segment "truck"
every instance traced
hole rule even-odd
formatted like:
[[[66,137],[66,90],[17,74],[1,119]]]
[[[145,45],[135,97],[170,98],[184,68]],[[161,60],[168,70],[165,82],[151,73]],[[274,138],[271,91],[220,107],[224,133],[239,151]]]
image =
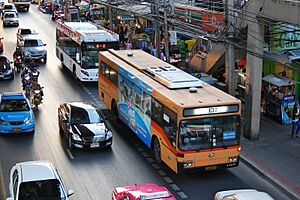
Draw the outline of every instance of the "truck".
[[[30,4],[31,4],[30,0],[10,0],[10,3],[13,3],[18,10],[22,10],[29,11]]]

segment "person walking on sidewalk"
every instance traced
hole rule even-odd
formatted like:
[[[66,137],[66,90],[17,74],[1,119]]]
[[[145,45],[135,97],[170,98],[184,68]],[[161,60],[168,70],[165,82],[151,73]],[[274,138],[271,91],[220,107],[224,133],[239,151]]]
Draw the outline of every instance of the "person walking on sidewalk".
[[[291,137],[294,138],[299,137],[298,135],[299,129],[300,131],[299,112],[299,106],[297,102],[296,101],[293,108],[292,123],[292,133]],[[297,127],[297,129],[295,128]],[[296,129],[296,132],[295,130]]]

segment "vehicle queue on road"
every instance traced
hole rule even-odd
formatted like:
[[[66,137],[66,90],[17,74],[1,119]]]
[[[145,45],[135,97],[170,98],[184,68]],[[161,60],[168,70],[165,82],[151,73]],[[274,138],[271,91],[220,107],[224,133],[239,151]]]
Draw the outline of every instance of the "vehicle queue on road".
[[[107,126],[105,117],[97,107],[89,102],[65,102],[60,105],[58,109],[58,125],[60,134],[67,138],[67,142],[70,149],[77,148],[106,148],[112,146],[112,132]],[[10,195],[7,199],[11,200],[24,199],[37,199],[44,198],[53,200],[60,199],[67,199],[75,192],[65,188],[61,179],[57,171],[52,163],[48,161],[31,161],[27,162],[17,163],[11,170],[9,187]],[[35,122],[32,103],[28,99],[20,90],[16,92],[6,92],[1,94],[0,99],[0,133],[9,134],[16,134],[24,132],[30,132],[31,134],[35,132]],[[120,187],[113,190],[112,199],[119,200],[150,199],[161,199],[170,200],[175,198],[167,188],[159,186],[155,184],[136,184],[136,185]],[[19,29],[17,33],[17,44],[23,49],[22,56],[27,56],[31,58],[37,54],[41,54],[35,59],[39,60],[42,59],[46,63],[45,51],[38,48],[34,51],[26,51],[26,45],[23,45],[27,38],[36,38],[36,31],[29,29]],[[241,191],[234,191],[219,193],[215,194],[215,200],[222,200],[235,198],[240,200],[253,199],[253,197],[258,197],[262,200],[273,199],[265,193],[252,190],[243,190]],[[11,62],[4,58],[3,65],[0,64],[1,69],[11,69],[10,77],[6,76],[5,72],[3,78],[9,78],[13,79],[15,73],[10,66]],[[32,46],[40,47],[45,45],[37,40]],[[38,173],[42,177],[37,177]],[[166,115],[163,119],[167,120]]]

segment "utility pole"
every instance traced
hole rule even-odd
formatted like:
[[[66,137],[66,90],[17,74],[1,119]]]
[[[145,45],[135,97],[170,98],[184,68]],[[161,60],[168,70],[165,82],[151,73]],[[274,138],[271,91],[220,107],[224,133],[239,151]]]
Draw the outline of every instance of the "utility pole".
[[[154,8],[156,17],[155,17],[157,20],[153,22],[155,24],[155,28],[156,42],[156,57],[160,58],[161,50],[161,46],[160,29],[159,17],[159,0],[155,0]]]
[[[109,6],[109,18],[110,30],[113,31],[113,27],[112,14],[112,7]]]
[[[225,65],[226,77],[226,84],[228,88],[228,93],[232,95],[233,96],[235,96],[235,90],[236,86],[235,79],[235,50],[233,45],[231,42],[234,38],[234,28],[232,25],[234,13],[233,12],[232,13],[234,4],[233,0],[225,0],[226,12],[226,22],[226,27],[229,27],[228,31],[226,49]]]
[[[165,50],[166,62],[170,63],[168,62],[170,62],[169,47],[169,37],[168,26],[167,13],[168,15],[167,10],[168,12],[167,7],[167,0],[164,0],[164,25],[165,41]]]

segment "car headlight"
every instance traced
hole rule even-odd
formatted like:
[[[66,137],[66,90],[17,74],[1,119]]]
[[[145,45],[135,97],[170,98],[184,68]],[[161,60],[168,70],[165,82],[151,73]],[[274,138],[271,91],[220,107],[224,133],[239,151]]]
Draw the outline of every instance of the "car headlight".
[[[75,134],[72,134],[72,136],[73,140],[78,141],[82,141],[82,140],[79,135]]]
[[[111,138],[112,136],[112,132],[109,130],[107,129],[105,130],[106,134],[106,138]]]
[[[89,76],[89,73],[87,71],[83,70],[80,71],[84,74],[84,75]]]
[[[25,124],[29,124],[33,122],[33,118],[27,118],[29,119],[25,119],[24,122]]]
[[[0,124],[3,125],[9,125],[9,122],[6,121],[2,119],[0,119]]]

